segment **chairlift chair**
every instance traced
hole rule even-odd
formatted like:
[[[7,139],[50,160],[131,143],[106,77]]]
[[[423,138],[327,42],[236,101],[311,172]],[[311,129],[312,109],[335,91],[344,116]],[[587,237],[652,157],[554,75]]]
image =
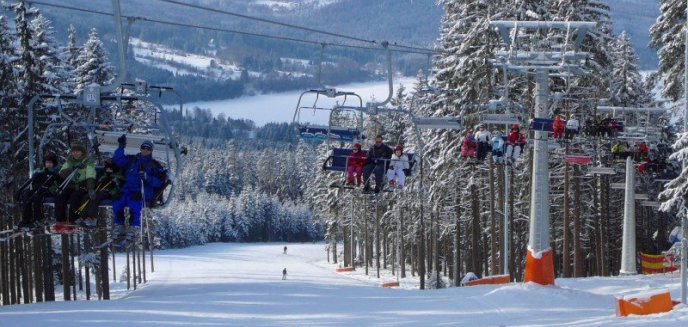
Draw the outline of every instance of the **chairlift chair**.
[[[357,119],[358,121],[357,126],[351,127],[336,126],[332,120],[334,111],[342,111],[339,106],[327,107],[318,106],[318,102],[321,96],[334,99],[343,98],[342,107],[346,102],[348,97],[353,97],[358,98],[360,108],[363,104],[362,98],[357,94],[353,92],[342,92],[332,88],[327,89],[314,89],[302,92],[297,103],[292,122],[296,123],[299,137],[308,140],[330,140],[350,142],[360,139],[360,132],[362,129],[362,117]],[[328,125],[314,123],[310,123],[302,121],[301,112],[305,110],[322,111],[329,112]],[[315,99],[312,106],[307,106],[301,105],[306,94],[315,94]]]

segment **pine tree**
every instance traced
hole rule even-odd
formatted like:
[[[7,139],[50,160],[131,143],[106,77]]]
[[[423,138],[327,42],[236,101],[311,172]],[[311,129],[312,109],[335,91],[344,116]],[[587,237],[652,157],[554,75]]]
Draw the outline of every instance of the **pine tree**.
[[[13,36],[9,31],[6,20],[4,16],[0,16],[0,108],[7,110],[13,106],[13,101],[16,96],[16,91],[15,78],[16,74],[14,66],[14,63],[17,59],[17,55],[14,45],[13,47],[14,40]],[[5,132],[10,129],[2,128]],[[4,119],[1,121],[5,122],[8,121]]]
[[[66,92],[66,83],[69,79],[69,74],[67,69],[61,60],[54,36],[53,28],[50,21],[38,12],[35,17],[31,22],[31,27],[33,35],[31,42],[32,47],[35,51],[35,55],[39,60],[37,63],[38,69],[41,73],[40,79],[41,87],[41,93],[62,93]]]
[[[17,70],[17,88],[19,91],[18,102],[19,106],[23,108],[28,105],[30,99],[41,91],[42,73],[39,66],[40,59],[35,52],[32,44],[33,32],[30,23],[31,19],[36,15],[36,11],[27,7],[24,0],[20,0],[17,4],[14,5],[16,32],[17,30],[19,60],[15,66]]]
[[[610,51],[610,44],[614,38],[610,17],[610,8],[604,0],[556,0],[552,6],[553,16],[554,20],[563,21],[578,21],[597,22],[596,28],[588,32],[584,39],[580,50],[590,53],[590,57],[583,68],[590,72],[595,72],[586,75],[573,82],[573,86],[593,87],[596,93],[586,97],[594,98],[609,97],[606,93],[606,87],[599,86],[609,86],[609,73],[611,69],[612,59],[612,55]],[[566,30],[560,33],[565,34]]]
[[[657,50],[659,58],[659,72],[662,76],[664,80],[664,87],[661,95],[675,101],[679,99],[683,94],[684,64],[684,59],[685,47],[684,43],[686,32],[686,2],[682,0],[660,0],[660,15],[650,30],[651,41],[650,46]]]
[[[66,70],[72,75],[76,69],[77,61],[80,49],[77,45],[76,29],[71,23],[68,29],[68,42],[66,46],[62,48],[61,53],[61,59]],[[74,76],[70,76],[70,78],[64,82],[69,91],[73,91],[75,86],[74,81]]]
[[[108,60],[107,52],[95,28],[93,28],[87,41],[79,52],[76,62],[75,80],[76,92],[80,92],[88,85],[92,83],[96,83],[100,85],[106,85],[110,83],[114,80],[114,70]]]
[[[632,46],[630,38],[624,30],[615,40],[612,44],[612,68],[610,86],[610,99],[613,105],[630,106],[637,106],[646,99],[643,82],[636,63],[638,59]]]
[[[663,202],[660,207],[660,211],[674,213],[676,217],[679,221],[688,217],[688,169],[683,169],[678,177],[666,184],[664,191],[660,193],[660,198]],[[669,160],[679,162],[686,162],[688,159],[688,132],[679,133],[679,137],[673,145],[674,152],[669,158]]]

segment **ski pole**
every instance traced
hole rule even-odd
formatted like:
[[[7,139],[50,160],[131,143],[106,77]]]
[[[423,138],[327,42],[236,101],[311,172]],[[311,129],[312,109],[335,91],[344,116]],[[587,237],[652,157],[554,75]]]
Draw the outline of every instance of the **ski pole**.
[[[91,201],[90,198],[86,200],[81,204],[81,205],[76,211],[77,214],[81,214],[85,209],[90,202]],[[100,185],[96,188],[96,192],[98,192],[102,191],[108,186],[111,184],[112,180],[109,181],[109,182],[104,185]]]

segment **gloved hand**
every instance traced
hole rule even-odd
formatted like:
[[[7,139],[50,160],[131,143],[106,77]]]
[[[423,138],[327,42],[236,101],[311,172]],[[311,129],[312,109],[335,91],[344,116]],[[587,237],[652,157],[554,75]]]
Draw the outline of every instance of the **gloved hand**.
[[[126,139],[126,134],[122,134],[117,140],[120,147],[126,147],[127,140]]]
[[[85,166],[86,165],[82,162],[80,162],[78,163],[73,166],[75,170],[76,169],[83,169]]]
[[[95,201],[96,199],[96,194],[95,190],[91,189],[89,190],[88,191],[88,196],[91,201]]]
[[[138,176],[140,179],[144,181],[144,182],[148,180],[148,176],[146,172],[142,170],[143,171],[139,171]]]

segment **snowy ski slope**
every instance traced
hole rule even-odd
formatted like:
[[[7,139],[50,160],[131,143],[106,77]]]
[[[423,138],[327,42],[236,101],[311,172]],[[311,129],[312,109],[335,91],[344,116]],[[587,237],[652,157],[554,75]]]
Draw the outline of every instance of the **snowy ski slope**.
[[[642,276],[557,280],[557,287],[543,287],[531,284],[492,285],[420,291],[411,288],[415,283],[403,282],[404,289],[381,289],[376,279],[363,276],[361,269],[351,275],[334,273],[335,265],[325,262],[324,244],[288,244],[288,254],[282,254],[282,244],[214,244],[186,249],[159,251],[156,258],[156,272],[142,288],[135,292],[121,293],[112,301],[87,301],[46,303],[0,307],[0,326],[125,326],[129,327],[150,326],[688,326],[688,308],[681,307],[667,314],[615,318],[614,295],[627,291],[661,287],[669,287],[674,297],[678,296],[678,276]],[[287,281],[281,280],[281,270],[286,267],[289,273]]]

